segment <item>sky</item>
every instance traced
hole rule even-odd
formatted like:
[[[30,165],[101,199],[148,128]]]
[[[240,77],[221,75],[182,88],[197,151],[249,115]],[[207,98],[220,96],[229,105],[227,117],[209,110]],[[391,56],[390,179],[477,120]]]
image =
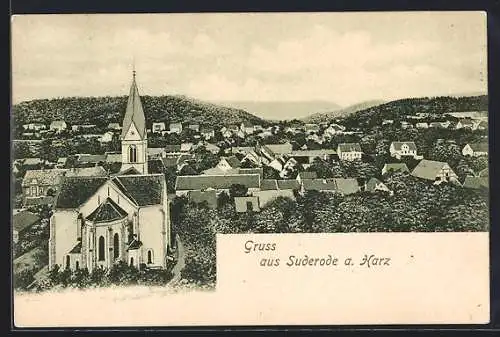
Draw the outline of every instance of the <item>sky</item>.
[[[139,89],[142,95],[163,95],[178,94],[211,101],[328,101],[344,106],[375,99],[388,100],[400,98],[487,92],[486,14],[480,12],[380,12],[376,13],[308,13],[104,14],[28,15],[12,17],[12,94],[14,103],[31,99],[76,96],[128,95],[134,63]]]

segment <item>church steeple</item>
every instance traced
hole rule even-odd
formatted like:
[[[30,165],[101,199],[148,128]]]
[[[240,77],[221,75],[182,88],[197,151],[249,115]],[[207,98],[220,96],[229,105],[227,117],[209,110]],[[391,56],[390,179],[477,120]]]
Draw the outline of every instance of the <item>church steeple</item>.
[[[141,174],[147,174],[147,137],[145,116],[142,104],[136,82],[136,75],[135,66],[134,64],[132,82],[129,93],[128,101],[122,126],[122,133],[121,137],[122,145],[122,171],[123,171],[133,168]]]

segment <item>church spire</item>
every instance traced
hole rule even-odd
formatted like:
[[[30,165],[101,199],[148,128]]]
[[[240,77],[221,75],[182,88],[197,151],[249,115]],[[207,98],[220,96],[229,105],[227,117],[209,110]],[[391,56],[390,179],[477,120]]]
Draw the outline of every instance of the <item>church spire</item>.
[[[146,136],[146,128],[145,117],[141,101],[136,82],[136,75],[135,66],[134,64],[133,73],[133,77],[128,99],[126,110],[122,126],[122,138],[125,138],[130,128],[133,124],[141,139],[144,139]]]

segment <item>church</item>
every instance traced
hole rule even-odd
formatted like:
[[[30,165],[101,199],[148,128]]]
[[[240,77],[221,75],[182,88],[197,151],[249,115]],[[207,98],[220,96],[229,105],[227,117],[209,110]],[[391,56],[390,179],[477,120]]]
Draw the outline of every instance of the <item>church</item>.
[[[166,180],[163,174],[148,174],[146,121],[136,82],[136,76],[134,72],[123,123],[121,138],[122,154],[122,164],[120,172],[114,175],[86,177],[65,177],[56,198],[53,214],[50,221],[49,256],[49,270],[57,265],[62,269],[72,269],[87,268],[89,272],[98,267],[109,268],[119,260],[136,267],[166,268],[167,255],[172,245],[169,203],[167,196]]]

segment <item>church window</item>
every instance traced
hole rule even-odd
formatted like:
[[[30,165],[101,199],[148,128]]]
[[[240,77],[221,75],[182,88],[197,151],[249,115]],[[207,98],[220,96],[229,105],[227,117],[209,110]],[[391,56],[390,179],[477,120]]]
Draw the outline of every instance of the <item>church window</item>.
[[[100,261],[104,261],[105,259],[105,240],[103,236],[101,236],[99,237],[98,246],[98,260]]]
[[[114,234],[113,243],[113,251],[114,259],[118,258],[120,254],[119,248],[119,234],[117,233]]]
[[[132,266],[133,268],[134,264],[134,259],[132,256],[130,259],[130,266]]]
[[[78,270],[79,270],[79,261],[76,261],[75,264],[75,269]]]
[[[135,146],[133,145],[132,144],[129,148],[129,162],[133,163],[137,162],[137,150]]]
[[[147,262],[148,264],[152,264],[153,262],[153,257],[152,250],[148,250],[147,255]]]
[[[66,269],[70,269],[70,257],[68,254],[66,257]]]

